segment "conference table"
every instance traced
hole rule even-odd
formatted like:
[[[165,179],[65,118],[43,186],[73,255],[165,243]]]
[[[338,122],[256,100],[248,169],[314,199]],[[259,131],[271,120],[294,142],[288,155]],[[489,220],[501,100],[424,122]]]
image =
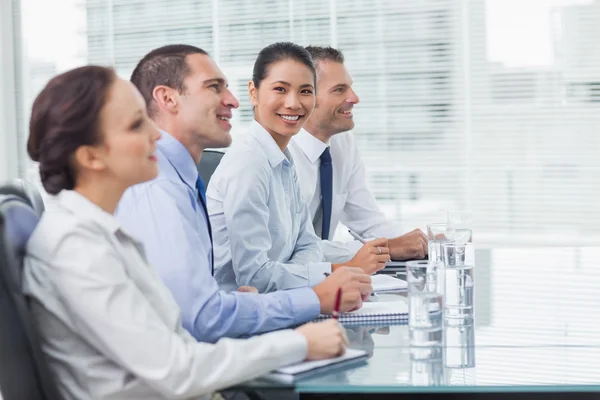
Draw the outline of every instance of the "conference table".
[[[289,385],[276,384],[259,378],[239,386],[235,390],[253,390],[263,393],[296,393],[301,398],[398,398],[398,393],[423,398],[504,398],[509,394],[514,398],[562,398],[577,399],[600,398],[600,247],[509,247],[476,250],[474,317],[471,322],[448,323],[444,329],[445,344],[441,347],[423,348],[409,346],[409,326],[389,324],[347,327],[351,347],[366,350],[369,354],[368,360],[360,366],[327,372]],[[380,301],[407,301],[405,293],[380,295]]]

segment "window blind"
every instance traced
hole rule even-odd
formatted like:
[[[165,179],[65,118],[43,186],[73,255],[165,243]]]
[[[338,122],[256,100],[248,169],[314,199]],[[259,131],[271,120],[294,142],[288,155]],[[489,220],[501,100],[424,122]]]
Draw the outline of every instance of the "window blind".
[[[184,43],[200,46],[211,54],[228,77],[232,89],[242,105],[234,114],[234,139],[243,133],[252,116],[246,88],[258,50],[273,42],[288,40],[304,45],[332,45],[343,50],[361,102],[355,109],[356,128],[354,132],[368,171],[368,182],[386,214],[407,229],[444,219],[447,209],[469,208],[474,211],[477,242],[481,244],[533,243],[556,244],[599,242],[600,210],[600,181],[597,177],[600,167],[600,41],[600,1],[564,0],[560,1],[446,0],[301,0],[181,0],[166,2],[159,0],[53,0],[52,7],[65,17],[57,19],[45,18],[49,5],[43,0],[22,0],[23,38],[28,57],[24,70],[27,86],[23,102],[28,111],[35,95],[53,74],[81,63],[111,64],[127,79],[138,60],[151,49],[165,44]],[[545,45],[549,54],[537,65],[528,61]],[[509,49],[499,57],[495,53],[497,46]],[[499,8],[513,7],[511,12],[497,13]],[[20,134],[27,135],[24,124]]]

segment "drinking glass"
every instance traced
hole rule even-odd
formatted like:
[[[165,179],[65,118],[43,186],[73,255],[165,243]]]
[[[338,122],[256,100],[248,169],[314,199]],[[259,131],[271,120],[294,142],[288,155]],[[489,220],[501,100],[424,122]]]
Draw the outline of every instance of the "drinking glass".
[[[442,247],[442,256],[444,268],[444,292],[445,316],[448,318],[460,318],[473,316],[474,288],[474,284],[473,265],[466,262],[467,244],[445,243]]]
[[[407,275],[409,306],[409,320],[410,346],[441,346],[442,342],[443,316],[443,295],[440,290],[443,286],[443,277],[440,273],[444,268],[436,268],[437,266],[424,260],[412,261],[407,263]]]
[[[428,225],[427,224],[428,247],[428,258],[431,263],[439,263],[442,261],[441,252],[441,245],[449,241],[448,234],[448,228],[446,223],[433,223]]]

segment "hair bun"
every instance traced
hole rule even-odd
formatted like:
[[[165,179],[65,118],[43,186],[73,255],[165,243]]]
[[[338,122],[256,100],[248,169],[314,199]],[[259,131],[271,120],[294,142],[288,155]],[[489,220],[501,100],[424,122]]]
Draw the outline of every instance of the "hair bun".
[[[71,161],[79,146],[94,145],[102,141],[99,125],[100,113],[106,101],[109,90],[116,77],[113,69],[96,66],[84,66],[66,72],[52,78],[36,98],[33,104],[29,126],[29,136],[27,144],[27,151],[32,160],[38,162],[41,181],[46,191],[51,194],[57,194],[62,190],[73,190],[77,176]]]
[[[65,165],[61,167],[49,166],[42,162],[39,166],[40,176],[44,189],[50,194],[54,195],[59,193],[62,190],[72,190],[74,187],[74,181],[68,165]]]

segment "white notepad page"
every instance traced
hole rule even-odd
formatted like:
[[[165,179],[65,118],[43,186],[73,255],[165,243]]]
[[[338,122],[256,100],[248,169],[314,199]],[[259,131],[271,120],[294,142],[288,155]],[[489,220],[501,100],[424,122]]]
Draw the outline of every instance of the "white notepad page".
[[[377,293],[378,292],[401,291],[406,291],[408,286],[406,281],[392,277],[392,276],[381,274],[371,276],[371,280],[373,288],[373,292]]]
[[[338,363],[355,358],[361,357],[367,354],[365,351],[361,350],[350,349],[346,349],[346,352],[342,356],[335,358],[325,360],[307,361],[301,363],[279,368],[273,372],[288,375],[295,375],[310,371],[311,370]]]

